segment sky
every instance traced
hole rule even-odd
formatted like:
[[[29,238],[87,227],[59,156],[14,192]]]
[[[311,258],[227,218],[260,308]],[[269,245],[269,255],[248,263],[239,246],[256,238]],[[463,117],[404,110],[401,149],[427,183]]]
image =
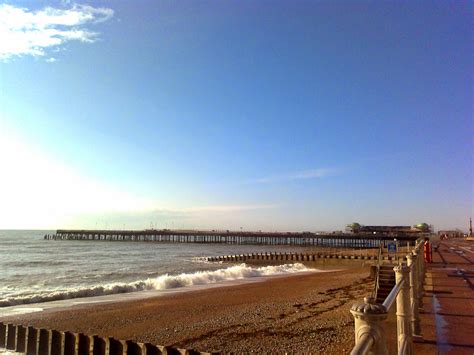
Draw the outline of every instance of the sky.
[[[347,223],[405,225],[427,222],[436,229],[459,228],[466,230],[473,208],[473,2],[396,2],[272,0],[186,1],[0,1],[0,228],[37,229],[78,228],[186,228],[300,231],[342,230]]]

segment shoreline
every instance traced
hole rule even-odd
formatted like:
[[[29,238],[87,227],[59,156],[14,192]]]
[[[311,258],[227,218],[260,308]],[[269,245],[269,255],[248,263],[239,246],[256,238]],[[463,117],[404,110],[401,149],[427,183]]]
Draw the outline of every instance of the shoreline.
[[[265,282],[272,279],[290,277],[318,273],[342,271],[344,269],[332,269],[326,270],[314,268],[313,270],[302,271],[286,274],[278,274],[252,277],[230,280],[226,280],[204,284],[198,284],[173,288],[156,290],[145,290],[115,293],[111,294],[94,296],[65,298],[51,301],[28,303],[22,303],[10,306],[0,307],[0,320],[7,317],[18,316],[22,316],[31,313],[44,312],[65,311],[72,310],[78,307],[91,305],[127,302],[134,301],[140,301],[152,298],[164,297],[182,293],[195,292],[210,289],[243,285],[261,282]]]
[[[142,299],[180,292],[191,292],[195,290],[256,282],[260,282],[273,277],[281,277],[309,273],[335,271],[345,268],[335,266],[331,267],[305,262],[291,262],[287,263],[277,262],[265,262],[234,263],[219,263],[222,267],[218,269],[198,270],[189,273],[171,274],[163,274],[155,277],[128,282],[115,282],[93,285],[87,287],[62,290],[56,293],[46,293],[37,295],[31,299],[18,300],[16,304],[14,298],[11,305],[3,306],[0,299],[0,318],[11,315],[29,313],[28,308],[36,308],[38,312],[46,309],[65,308],[74,306],[75,304],[117,302],[133,299]]]
[[[206,288],[165,294],[154,297],[96,304],[88,302],[64,309],[52,309],[21,315],[2,317],[3,321],[45,328],[86,333],[150,343],[196,349],[202,351],[243,352],[302,352],[315,351],[329,353],[347,352],[353,345],[353,320],[349,310],[353,303],[367,295],[372,289],[373,281],[369,280],[369,268],[353,268],[342,270],[264,277],[262,281],[253,280],[232,285],[218,284]]]

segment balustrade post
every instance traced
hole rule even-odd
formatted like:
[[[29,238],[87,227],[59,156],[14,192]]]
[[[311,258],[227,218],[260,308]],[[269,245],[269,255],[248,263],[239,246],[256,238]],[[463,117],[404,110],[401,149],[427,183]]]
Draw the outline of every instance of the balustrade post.
[[[425,267],[424,256],[424,252],[422,248],[420,248],[417,253],[418,257],[419,266],[418,283],[418,293],[419,307],[423,306],[422,305],[423,296],[424,292],[424,287]]]
[[[410,302],[412,314],[412,321],[411,319],[412,327],[412,334],[417,336],[421,335],[420,323],[419,314],[418,277],[418,260],[419,256],[415,251],[407,255],[407,263],[408,267],[411,267],[409,279],[410,289]]]
[[[356,346],[368,335],[373,339],[373,343],[368,353],[374,355],[384,355],[388,354],[386,345],[385,326],[385,321],[387,317],[387,311],[383,305],[375,303],[375,299],[371,297],[366,297],[362,303],[354,304],[351,309],[351,312],[354,318],[355,324],[355,340]]]
[[[398,350],[400,355],[400,350],[404,348],[403,343],[406,339],[407,344],[405,348],[406,350],[405,354],[412,354],[412,341],[411,318],[412,318],[410,306],[410,298],[409,275],[409,268],[404,265],[399,265],[394,267],[397,284],[404,282],[397,296],[396,300],[397,332]]]

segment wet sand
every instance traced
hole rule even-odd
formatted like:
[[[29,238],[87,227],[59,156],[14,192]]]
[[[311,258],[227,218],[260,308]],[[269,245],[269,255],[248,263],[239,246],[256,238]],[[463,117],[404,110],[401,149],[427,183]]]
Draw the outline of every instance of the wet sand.
[[[280,352],[299,353],[304,352],[340,354],[349,352],[354,344],[354,332],[353,319],[349,311],[352,304],[371,293],[374,283],[369,278],[369,268],[357,268],[347,270],[271,278],[265,281],[172,294],[160,297],[114,303],[77,305],[71,309],[53,310],[5,318],[1,320],[47,328],[93,334],[156,344],[195,349],[201,351],[241,352]]]

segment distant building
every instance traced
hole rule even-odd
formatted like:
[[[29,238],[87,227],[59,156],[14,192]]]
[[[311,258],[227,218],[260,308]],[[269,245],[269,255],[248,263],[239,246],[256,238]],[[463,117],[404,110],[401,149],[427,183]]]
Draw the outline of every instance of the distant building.
[[[461,238],[462,238],[465,236],[463,232],[461,230],[457,229],[455,230],[442,230],[438,231],[438,236],[442,239]]]

